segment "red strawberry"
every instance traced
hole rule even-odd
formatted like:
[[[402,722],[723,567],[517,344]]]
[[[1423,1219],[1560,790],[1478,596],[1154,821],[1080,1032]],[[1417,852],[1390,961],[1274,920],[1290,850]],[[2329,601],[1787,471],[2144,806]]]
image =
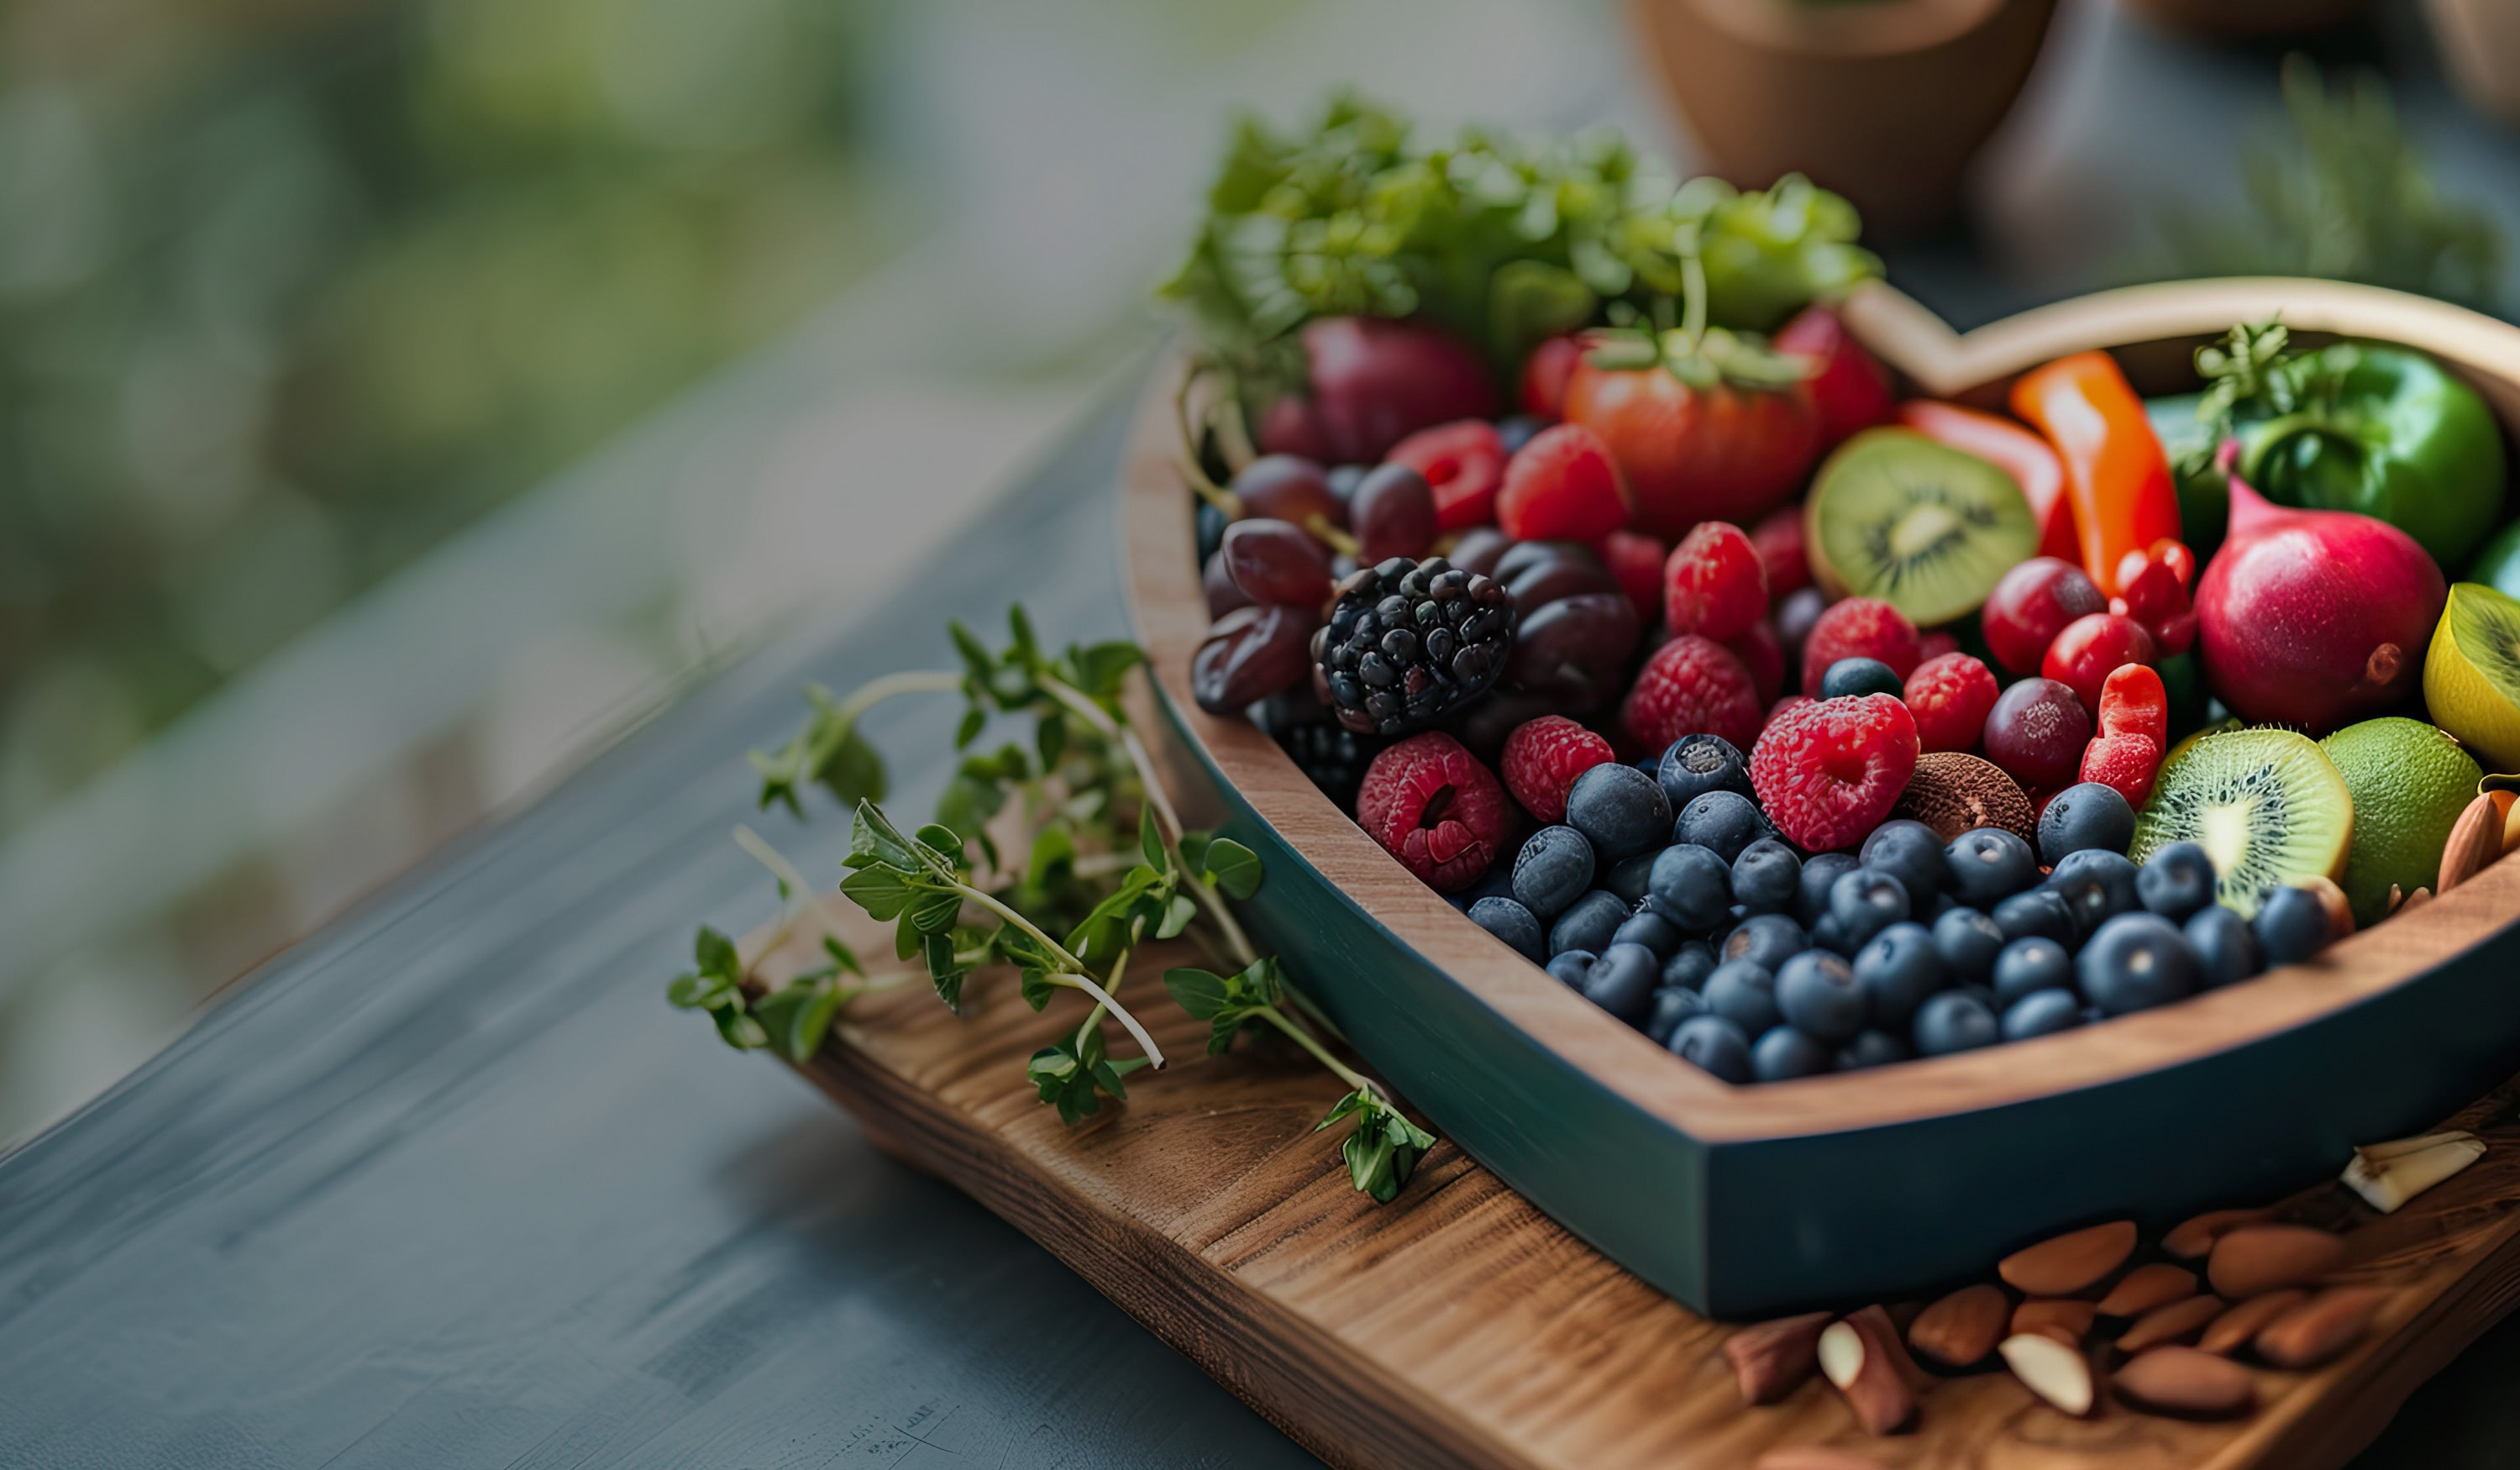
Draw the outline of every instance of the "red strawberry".
[[[1691,633],[1668,641],[1648,658],[1621,709],[1622,724],[1640,751],[1660,752],[1684,735],[1715,734],[1740,748],[1756,737],[1761,724],[1761,706],[1753,679],[1737,657],[1720,644]]]
[[[1915,724],[1905,704],[1890,695],[1876,693],[1816,701],[1781,712],[1759,736],[1749,759],[1751,781],[1761,803],[1783,835],[1814,853],[1854,848],[1886,818],[1912,777],[1919,751]]]
[[[1840,659],[1857,656],[1877,659],[1903,679],[1916,668],[1921,656],[1920,639],[1913,625],[1891,604],[1873,598],[1849,598],[1828,605],[1814,624],[1803,648],[1803,691],[1815,696],[1829,666]]]
[[[1505,785],[1525,810],[1546,824],[1563,822],[1567,794],[1577,777],[1592,767],[1615,761],[1615,752],[1606,738],[1564,716],[1550,715],[1525,722],[1508,735],[1499,763]]]
[[[1385,456],[1386,462],[1406,465],[1419,472],[1433,492],[1439,530],[1462,530],[1492,521],[1507,463],[1503,442],[1494,425],[1482,420],[1464,420],[1420,430],[1397,442]]]
[[[1673,550],[1665,565],[1663,577],[1663,609],[1667,625],[1674,634],[1697,634],[1721,642],[1740,635],[1767,613],[1769,595],[1766,570],[1748,535],[1729,522],[1711,520],[1698,523]]]
[[[1920,746],[1925,751],[1968,751],[1976,746],[2000,691],[1997,680],[1983,662],[1965,653],[1948,652],[1921,662],[1905,682],[1904,698],[1916,724]]]
[[[1804,512],[1802,506],[1789,504],[1766,515],[1749,533],[1767,571],[1769,596],[1778,601],[1813,582],[1806,554]]]
[[[1596,540],[1626,524],[1629,512],[1618,470],[1599,435],[1581,425],[1560,423],[1534,436],[1506,466],[1503,486],[1495,505],[1497,526],[1516,540]]]
[[[1609,532],[1596,547],[1600,558],[1618,580],[1636,607],[1641,625],[1649,622],[1660,609],[1660,587],[1666,552],[1660,540],[1643,533],[1622,529]]]
[[[1887,373],[1848,333],[1842,320],[1827,306],[1814,305],[1804,309],[1777,333],[1771,343],[1778,351],[1803,356],[1812,363],[1812,377],[1807,379],[1819,415],[1823,446],[1832,446],[1863,428],[1889,421],[1894,412],[1893,391]]]
[[[1402,740],[1378,753],[1368,768],[1358,796],[1358,824],[1412,872],[1439,892],[1455,892],[1472,885],[1483,875],[1501,850],[1508,810],[1506,797],[1494,775],[1450,735],[1428,731]]]

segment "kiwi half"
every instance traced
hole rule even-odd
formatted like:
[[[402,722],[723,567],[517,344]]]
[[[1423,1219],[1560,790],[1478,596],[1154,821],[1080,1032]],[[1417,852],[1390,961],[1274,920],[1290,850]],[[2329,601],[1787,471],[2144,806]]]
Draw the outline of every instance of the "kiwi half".
[[[2452,586],[2423,669],[2426,707],[2435,722],[2481,757],[2492,770],[2520,770],[2520,601],[2483,584],[2462,583]]]
[[[2215,864],[2219,901],[2246,916],[2253,916],[2266,890],[2318,877],[2336,879],[2347,862],[2353,830],[2353,798],[2341,775],[2316,742],[2295,732],[2277,729],[2249,729],[2203,735],[2173,754],[2159,771],[2153,792],[2139,816],[2128,856],[2138,864],[2171,842],[2196,841]]]
[[[1832,597],[1863,596],[1885,600],[1920,627],[1947,623],[1978,608],[2002,574],[2037,552],[2041,530],[2017,484],[1997,466],[1905,428],[1878,427],[1856,434],[1830,456],[1817,476],[1806,503],[1806,544],[1814,575]]]

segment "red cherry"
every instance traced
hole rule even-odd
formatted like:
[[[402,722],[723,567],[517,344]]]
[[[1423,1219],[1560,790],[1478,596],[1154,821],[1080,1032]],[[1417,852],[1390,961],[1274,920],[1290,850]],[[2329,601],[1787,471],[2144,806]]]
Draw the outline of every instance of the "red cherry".
[[[2197,568],[2194,554],[2185,544],[2171,538],[2163,538],[2155,541],[2147,551],[2149,558],[2169,566],[2182,589],[2192,591]]]
[[[2127,663],[2151,665],[2157,649],[2150,632],[2132,618],[2117,613],[2095,612],[2077,619],[2058,634],[2048,649],[2042,666],[2043,677],[2069,687],[2087,709],[2095,709],[2108,676]]]
[[[2160,654],[2166,657],[2175,656],[2185,653],[2193,644],[2197,629],[2197,617],[2193,611],[2183,611],[2170,616],[2151,629]]]
[[[2122,582],[2120,600],[2125,602],[2124,613],[2148,629],[2155,629],[2168,618],[2190,609],[2188,595],[2170,566],[2163,561],[2147,561]]]
[[[2075,619],[2106,610],[2107,603],[2097,587],[2081,568],[2059,558],[2042,557],[2023,561],[2004,574],[1990,594],[1981,614],[1981,625],[1990,649],[2004,668],[2017,675],[2039,671],[2049,645]]]
[[[2057,789],[2075,780],[2092,732],[2091,714],[2070,687],[2048,679],[2025,679],[2004,690],[1988,715],[1982,740],[1987,757],[2031,791]]]

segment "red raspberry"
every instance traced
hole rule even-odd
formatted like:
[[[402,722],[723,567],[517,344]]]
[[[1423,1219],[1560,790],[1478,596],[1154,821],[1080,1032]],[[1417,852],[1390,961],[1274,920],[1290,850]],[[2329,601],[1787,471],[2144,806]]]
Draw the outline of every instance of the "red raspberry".
[[[1594,541],[1626,524],[1629,514],[1624,485],[1606,444],[1596,431],[1579,424],[1561,423],[1538,433],[1506,465],[1503,485],[1495,504],[1495,522],[1510,539]],[[1438,515],[1445,529],[1458,526],[1449,516]]]
[[[1776,701],[1771,707],[1763,724],[1763,729],[1793,709],[1816,702],[1812,697],[1797,693],[1788,693]]]
[[[1919,639],[1919,662],[1926,662],[1945,655],[1959,651],[1958,640],[1947,630],[1934,630],[1921,633]]]
[[[1623,529],[1609,532],[1596,547],[1602,560],[1617,579],[1636,607],[1640,626],[1649,624],[1658,612],[1665,549],[1657,538],[1639,532]]]
[[[1578,776],[1595,766],[1615,761],[1615,752],[1606,738],[1564,716],[1550,715],[1524,722],[1508,735],[1498,762],[1505,785],[1525,810],[1545,824],[1554,824],[1563,822],[1567,794]]]
[[[1698,634],[1720,642],[1738,636],[1767,613],[1769,597],[1767,571],[1747,534],[1728,521],[1701,521],[1673,549],[1663,573],[1663,612],[1673,634]]]
[[[1749,533],[1767,572],[1769,596],[1777,601],[1812,583],[1807,557],[1803,508],[1798,505],[1787,505],[1768,514]]]
[[[1502,438],[1492,424],[1482,420],[1464,420],[1422,429],[1400,440],[1385,454],[1385,462],[1405,465],[1418,470],[1433,492],[1439,530],[1463,530],[1495,519],[1497,500],[1508,467]]]
[[[1761,726],[1761,707],[1753,678],[1735,655],[1719,644],[1693,633],[1673,639],[1651,653],[1621,709],[1622,724],[1641,751],[1661,752],[1684,735],[1714,734],[1740,748],[1755,738]]]
[[[1876,693],[1817,701],[1782,712],[1758,738],[1749,760],[1751,782],[1760,801],[1782,834],[1813,853],[1856,847],[1887,817],[1912,775],[1918,753],[1916,726],[1906,705],[1890,695]]]
[[[1913,625],[1889,602],[1868,598],[1847,598],[1828,606],[1814,624],[1803,649],[1803,691],[1816,696],[1828,667],[1839,659],[1859,656],[1878,659],[1904,680],[1921,660],[1920,639]]]
[[[1785,669],[1783,646],[1772,619],[1762,618],[1738,636],[1726,642],[1726,646],[1737,656],[1751,675],[1762,703],[1773,703],[1781,690]]]
[[[1904,698],[1916,724],[1920,747],[1926,751],[1965,751],[1975,748],[2000,691],[1997,680],[1983,662],[1965,653],[1948,652],[1924,661],[1905,680]]]
[[[1472,885],[1484,874],[1501,849],[1508,809],[1505,794],[1494,775],[1450,735],[1428,731],[1402,740],[1377,754],[1368,768],[1359,793],[1357,813],[1360,825],[1413,873],[1439,892],[1455,892]]]

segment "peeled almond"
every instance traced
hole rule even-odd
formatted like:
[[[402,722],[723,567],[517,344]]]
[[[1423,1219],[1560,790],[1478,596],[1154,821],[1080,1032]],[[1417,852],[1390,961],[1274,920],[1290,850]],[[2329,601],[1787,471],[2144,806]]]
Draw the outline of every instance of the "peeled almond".
[[[2342,1174],[2343,1180],[2379,1213],[2391,1214],[2418,1194],[2465,1170],[2486,1152],[2485,1142],[2470,1134],[2435,1135],[2407,1142],[2415,1146],[2379,1145],[2396,1151],[2383,1153],[2374,1148],[2359,1149]]]
[[[2041,1399],[2067,1415],[2078,1417],[2090,1414],[2095,1398],[2089,1362],[2081,1352],[2040,1332],[2009,1336],[1998,1349],[2013,1375]]]
[[[2376,1287],[2333,1287],[2318,1293],[2264,1327],[2254,1341],[2259,1356],[2276,1366],[2297,1369],[2311,1368],[2328,1360],[2360,1339],[2389,1293]]]

